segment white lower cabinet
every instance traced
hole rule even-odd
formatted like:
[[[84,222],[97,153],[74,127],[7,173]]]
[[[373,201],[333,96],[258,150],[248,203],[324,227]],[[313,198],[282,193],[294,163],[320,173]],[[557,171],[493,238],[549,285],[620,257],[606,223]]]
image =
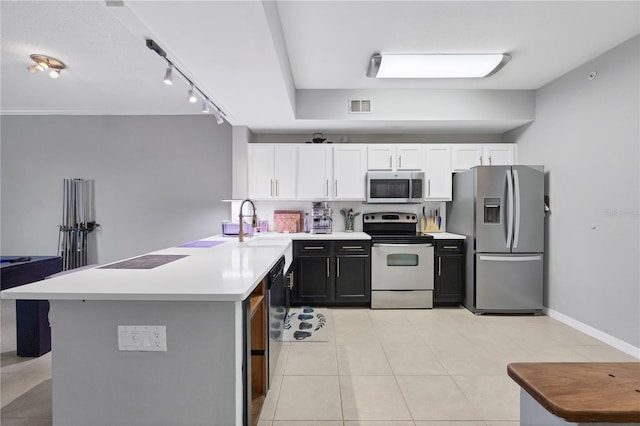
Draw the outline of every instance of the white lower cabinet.
[[[332,146],[322,145],[304,145],[299,147],[298,154],[297,196],[299,200],[326,200],[330,199],[333,185],[332,172]]]
[[[333,199],[338,200],[365,200],[365,195],[367,164],[367,149],[366,145],[360,145],[350,144],[348,145],[334,145],[333,150]]]
[[[451,146],[447,144],[430,144],[425,146],[425,201],[450,201],[452,198],[452,180],[451,157]]]

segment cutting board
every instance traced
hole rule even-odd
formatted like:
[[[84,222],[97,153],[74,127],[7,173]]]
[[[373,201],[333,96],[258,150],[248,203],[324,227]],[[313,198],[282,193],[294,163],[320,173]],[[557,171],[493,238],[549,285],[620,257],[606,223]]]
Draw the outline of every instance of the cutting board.
[[[303,231],[304,211],[287,210],[274,210],[274,228],[275,232],[294,233]]]

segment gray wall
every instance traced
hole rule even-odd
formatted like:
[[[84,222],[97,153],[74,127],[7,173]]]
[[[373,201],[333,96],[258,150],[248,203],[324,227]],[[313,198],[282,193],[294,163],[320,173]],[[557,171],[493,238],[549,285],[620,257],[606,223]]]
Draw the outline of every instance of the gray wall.
[[[129,425],[144,426],[194,425],[227,426],[240,424],[236,417],[236,399],[240,383],[237,362],[242,356],[236,352],[240,327],[236,322],[235,302],[125,301],[102,301],[52,300],[51,307],[53,352],[56,360],[52,363],[54,426],[86,425],[97,426]],[[166,325],[167,352],[123,352],[118,350],[117,325]]]
[[[92,235],[92,243],[97,249],[90,256],[90,262],[106,263],[219,233],[221,220],[228,218],[228,205],[219,201],[231,197],[231,125],[218,125],[211,117],[191,116],[1,116],[1,255],[53,255],[57,253],[58,227],[62,219],[62,182],[64,178],[95,179],[96,221],[103,226]]]
[[[544,164],[547,172],[546,192],[550,197],[551,214],[547,217],[547,274],[545,286],[546,306],[554,311],[590,326],[636,347],[640,347],[640,285],[639,262],[640,254],[639,211],[640,71],[640,35],[581,66],[538,90],[535,122],[508,135],[505,139],[517,142],[520,164]],[[593,70],[599,74],[590,82],[587,77]]]

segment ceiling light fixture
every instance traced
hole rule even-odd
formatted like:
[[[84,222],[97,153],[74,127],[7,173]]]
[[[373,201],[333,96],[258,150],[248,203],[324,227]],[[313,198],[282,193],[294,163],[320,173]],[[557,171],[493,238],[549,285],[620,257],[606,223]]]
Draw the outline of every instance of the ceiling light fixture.
[[[167,67],[163,81],[166,85],[172,85],[173,83],[173,79],[172,72],[173,66],[170,62],[169,65]]]
[[[369,62],[367,76],[373,78],[482,78],[490,76],[499,71],[512,57],[507,54],[386,54],[374,54]]]
[[[217,124],[221,124],[225,121],[224,120],[222,116],[222,112],[220,110],[216,109],[214,109],[214,116],[216,119]]]
[[[61,70],[66,68],[65,64],[61,61],[52,57],[46,55],[38,54],[33,54],[29,57],[36,63],[26,68],[31,72],[43,71],[50,70],[48,75],[55,79],[59,77]]]
[[[215,103],[210,100],[211,98],[204,93],[200,88],[195,85],[191,79],[186,76],[184,72],[171,61],[167,56],[166,52],[152,39],[146,39],[145,43],[147,47],[155,52],[167,62],[167,68],[163,82],[168,85],[173,85],[173,77],[172,73],[174,69],[189,85],[188,96],[189,103],[195,103],[198,99],[198,92],[202,99],[204,99],[202,106],[202,113],[210,113],[210,107],[212,105],[217,124],[223,124],[226,117],[222,111]]]
[[[194,103],[197,102],[197,98],[194,92],[194,86],[192,83],[188,92],[188,100],[190,103]]]
[[[207,99],[206,98],[203,102],[201,112],[207,114],[210,112],[209,105],[209,100]]]

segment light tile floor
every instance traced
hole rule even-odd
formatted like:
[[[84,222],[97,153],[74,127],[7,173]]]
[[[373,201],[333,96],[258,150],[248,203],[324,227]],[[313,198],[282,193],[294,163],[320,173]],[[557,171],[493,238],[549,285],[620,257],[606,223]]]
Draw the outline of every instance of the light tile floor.
[[[261,413],[259,426],[517,426],[519,417],[519,387],[506,375],[506,365],[511,362],[544,361],[638,361],[629,356],[546,316],[477,316],[462,308],[442,308],[430,310],[377,310],[345,309],[329,309],[328,342],[285,342],[275,377]],[[15,302],[3,300],[1,304],[1,363],[0,376],[1,425],[6,426],[51,426],[51,353],[35,359],[16,357]]]

